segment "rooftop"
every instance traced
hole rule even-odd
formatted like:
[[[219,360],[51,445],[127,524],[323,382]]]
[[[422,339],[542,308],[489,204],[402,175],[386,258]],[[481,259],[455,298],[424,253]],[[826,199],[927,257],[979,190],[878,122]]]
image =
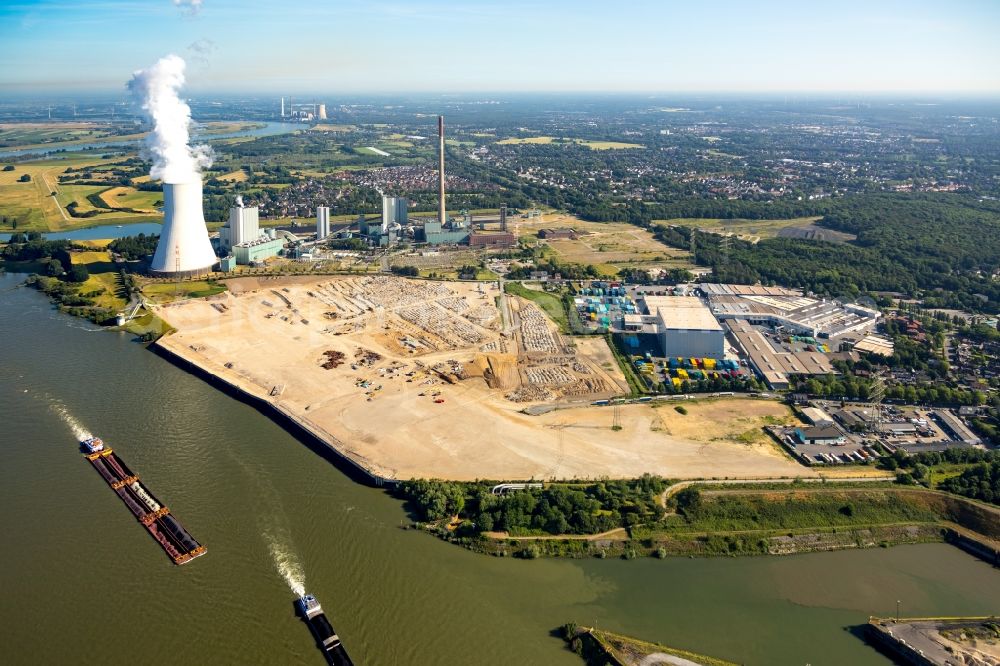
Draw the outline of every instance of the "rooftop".
[[[650,314],[657,315],[662,322],[664,328],[668,330],[688,330],[721,331],[722,327],[707,306],[698,297],[684,296],[653,296],[647,295],[642,298]]]

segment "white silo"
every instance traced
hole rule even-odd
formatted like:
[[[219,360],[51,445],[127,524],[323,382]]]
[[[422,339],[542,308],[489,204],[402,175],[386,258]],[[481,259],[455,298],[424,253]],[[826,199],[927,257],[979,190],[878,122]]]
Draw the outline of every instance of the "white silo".
[[[329,207],[323,206],[316,207],[316,226],[317,240],[321,240],[327,238],[330,234],[330,224]]]
[[[153,273],[171,275],[183,275],[201,273],[210,270],[217,260],[209,238],[202,207],[202,181],[197,179],[181,183],[164,183],[164,219],[161,233],[150,268]]]

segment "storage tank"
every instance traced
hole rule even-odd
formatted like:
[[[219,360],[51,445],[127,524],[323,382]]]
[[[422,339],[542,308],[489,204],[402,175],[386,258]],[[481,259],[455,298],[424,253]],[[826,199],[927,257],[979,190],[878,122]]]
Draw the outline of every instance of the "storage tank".
[[[198,179],[180,183],[164,183],[164,219],[160,237],[150,268],[152,272],[165,275],[183,276],[202,273],[211,269],[217,260],[209,238],[202,207],[202,182]]]

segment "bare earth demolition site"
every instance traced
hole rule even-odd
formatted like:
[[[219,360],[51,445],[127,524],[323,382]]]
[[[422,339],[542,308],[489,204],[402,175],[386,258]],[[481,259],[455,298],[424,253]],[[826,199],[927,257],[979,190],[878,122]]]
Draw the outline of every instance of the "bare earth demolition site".
[[[790,412],[777,402],[731,398],[689,404],[685,415],[664,404],[628,404],[615,409],[590,404],[628,391],[626,381],[603,337],[565,337],[532,302],[501,293],[496,283],[439,282],[383,276],[358,277],[242,278],[228,281],[228,293],[164,305],[156,311],[177,331],[158,340],[161,348],[248,394],[270,404],[372,475],[390,480],[429,477],[453,480],[636,477],[648,472],[672,478],[813,475],[778,452],[766,437],[756,437],[764,424],[792,421]]]

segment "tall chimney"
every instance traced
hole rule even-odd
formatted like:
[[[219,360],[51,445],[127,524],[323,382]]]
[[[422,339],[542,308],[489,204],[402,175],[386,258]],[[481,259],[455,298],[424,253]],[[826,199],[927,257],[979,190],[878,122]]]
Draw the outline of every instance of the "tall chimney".
[[[445,156],[444,119],[443,115],[438,115],[438,122],[439,144],[439,221],[443,228],[446,221],[445,186],[445,174],[444,170]]]

